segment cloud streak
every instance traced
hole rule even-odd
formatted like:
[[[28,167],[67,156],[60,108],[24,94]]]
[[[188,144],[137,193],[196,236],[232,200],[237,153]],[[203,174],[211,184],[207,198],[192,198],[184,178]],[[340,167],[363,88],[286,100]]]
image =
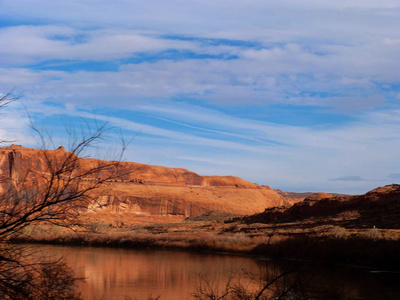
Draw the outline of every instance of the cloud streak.
[[[359,176],[344,176],[342,177],[331,179],[333,181],[364,181],[366,180]]]
[[[113,1],[58,1],[18,1],[2,0],[0,6],[0,91],[6,92],[16,87],[25,94],[23,101],[35,120],[58,129],[58,116],[67,116],[78,123],[78,118],[105,120],[122,128],[125,134],[133,135],[140,131],[130,159],[191,168],[202,173],[233,174],[260,183],[291,190],[321,189],[339,192],[364,191],[382,183],[382,178],[395,180],[400,166],[396,163],[400,137],[400,79],[398,73],[400,65],[399,1],[376,1],[254,1],[224,0],[212,2],[174,0],[149,2]],[[16,126],[12,117],[4,120],[3,134],[32,142],[24,128]],[[26,120],[22,112],[9,109],[19,120]]]
[[[366,114],[344,126],[334,127],[299,127],[235,117],[210,109],[187,107],[181,110],[173,111],[165,108],[153,109],[154,114],[157,110],[163,116],[156,119],[148,116],[151,107],[144,107],[135,111],[130,111],[122,117],[114,117],[109,114],[83,111],[79,109],[67,112],[61,107],[38,107],[35,113],[45,110],[51,115],[55,116],[69,114],[73,119],[77,116],[87,119],[110,122],[111,125],[120,126],[128,137],[136,135],[132,147],[135,151],[129,156],[130,160],[164,165],[185,167],[204,174],[236,174],[240,172],[243,177],[261,184],[267,183],[276,186],[288,186],[300,189],[306,187],[315,190],[322,186],[331,191],[346,192],[364,187],[372,188],[383,183],[389,173],[398,170],[396,149],[400,146],[400,120],[398,111],[383,111]],[[253,140],[261,136],[269,137],[270,144],[266,145]],[[184,110],[192,111],[190,115],[180,121],[172,121],[174,127],[168,127],[172,120],[180,120],[179,115],[185,116]],[[357,171],[364,176],[342,176]]]

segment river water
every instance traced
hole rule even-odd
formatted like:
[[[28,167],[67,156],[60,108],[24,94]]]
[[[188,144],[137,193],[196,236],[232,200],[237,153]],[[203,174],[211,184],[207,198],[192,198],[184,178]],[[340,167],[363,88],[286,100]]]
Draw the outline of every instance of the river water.
[[[161,296],[160,300],[187,299],[193,299],[192,295],[200,286],[204,287],[208,284],[214,289],[219,288],[220,293],[229,281],[247,286],[248,289],[256,289],[267,280],[273,278],[286,270],[295,263],[279,263],[275,261],[230,255],[216,254],[203,254],[180,251],[142,250],[60,246],[38,246],[42,255],[64,256],[68,264],[75,272],[77,276],[85,278],[85,282],[81,283],[79,287],[85,299],[102,299],[106,300],[121,299],[147,299],[149,295],[156,296]],[[323,266],[315,263],[307,263],[306,271],[297,278],[308,291],[308,294],[314,295],[316,299],[400,299],[400,274],[364,268]]]

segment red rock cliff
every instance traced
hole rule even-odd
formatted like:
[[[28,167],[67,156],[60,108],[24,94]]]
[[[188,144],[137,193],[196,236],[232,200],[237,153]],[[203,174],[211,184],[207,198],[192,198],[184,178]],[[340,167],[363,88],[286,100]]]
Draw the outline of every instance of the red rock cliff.
[[[180,168],[172,168],[129,162],[120,162],[118,166],[118,175],[107,181],[98,189],[92,192],[92,196],[96,200],[87,207],[88,212],[96,212],[103,211],[115,213],[126,212],[142,215],[175,215],[186,217],[197,215],[207,211],[216,209],[239,214],[250,214],[260,212],[269,207],[287,205],[291,205],[285,198],[267,186],[261,186],[233,176],[202,176],[188,170]],[[20,180],[30,180],[26,175],[30,172],[44,174],[49,171],[46,162],[46,157],[56,162],[62,162],[69,154],[62,146],[56,150],[47,150],[31,149],[16,145],[0,149],[0,175],[2,179],[1,188],[3,192],[12,184],[17,185]],[[83,171],[103,165],[108,162],[95,159],[77,159],[77,172]],[[111,170],[107,168],[84,179],[89,181],[107,178]]]

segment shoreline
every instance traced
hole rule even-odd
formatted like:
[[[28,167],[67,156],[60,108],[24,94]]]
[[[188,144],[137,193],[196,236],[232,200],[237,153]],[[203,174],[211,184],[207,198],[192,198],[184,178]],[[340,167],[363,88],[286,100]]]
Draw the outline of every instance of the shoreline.
[[[197,237],[192,237],[163,234],[144,234],[107,232],[105,233],[77,233],[54,236],[18,237],[10,240],[14,243],[58,245],[63,246],[107,248],[184,251],[202,253],[228,255],[235,255],[268,259],[301,260],[315,262],[322,262],[335,265],[348,265],[393,271],[400,271],[400,240],[375,239],[360,237],[340,238],[329,236],[324,237],[307,235],[273,240],[269,237],[254,239],[244,236],[236,237],[227,235],[220,237],[213,235],[205,235]]]

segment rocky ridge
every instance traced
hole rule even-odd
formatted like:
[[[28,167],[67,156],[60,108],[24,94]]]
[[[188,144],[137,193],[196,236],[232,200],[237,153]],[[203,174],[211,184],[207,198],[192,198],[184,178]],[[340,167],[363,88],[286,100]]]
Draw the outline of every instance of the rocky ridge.
[[[336,196],[324,193],[318,193],[310,196],[290,207],[280,207],[268,208],[262,213],[243,218],[248,223],[268,223],[297,222],[311,219],[315,223],[329,223],[343,226],[354,227],[364,227],[369,228],[373,227],[386,228],[400,228],[400,184],[392,184],[374,189],[362,195],[346,196]]]

